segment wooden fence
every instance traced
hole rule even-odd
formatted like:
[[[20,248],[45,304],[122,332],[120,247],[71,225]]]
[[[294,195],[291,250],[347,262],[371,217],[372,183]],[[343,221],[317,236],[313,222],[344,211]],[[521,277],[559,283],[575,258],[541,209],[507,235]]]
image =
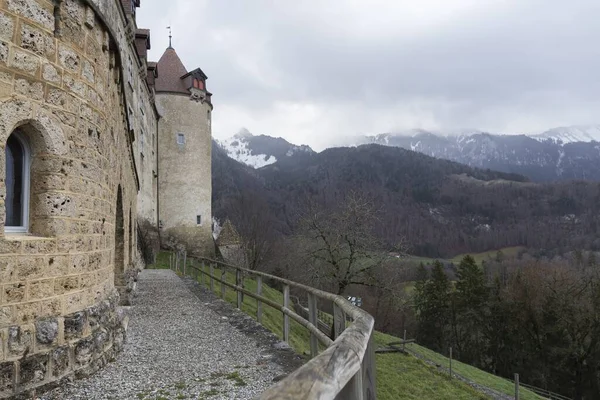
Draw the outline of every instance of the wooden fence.
[[[257,300],[257,321],[261,324],[263,304],[282,312],[283,340],[289,344],[290,318],[310,332],[310,346],[311,358],[308,362],[281,381],[271,387],[260,396],[261,400],[313,399],[376,400],[375,375],[375,361],[372,334],[373,336],[374,318],[364,311],[352,305],[343,297],[265,273],[242,268],[215,260],[204,258],[189,257],[182,251],[170,255],[170,268],[184,275],[190,275],[214,291],[215,281],[221,284],[221,297],[225,299],[226,287],[237,292],[236,307],[240,309],[245,295]],[[275,282],[283,287],[283,299],[282,305],[261,295],[264,280]],[[333,313],[331,331],[332,339],[324,333],[323,324],[319,310],[319,302],[331,303]],[[290,290],[297,294],[306,296],[308,307],[307,313],[298,314],[290,303]],[[257,289],[255,293],[246,289],[244,282],[249,279],[255,279]],[[235,284],[226,281],[227,270],[235,275]],[[319,344],[327,348],[319,354]],[[219,277],[215,273],[216,269],[220,270]]]

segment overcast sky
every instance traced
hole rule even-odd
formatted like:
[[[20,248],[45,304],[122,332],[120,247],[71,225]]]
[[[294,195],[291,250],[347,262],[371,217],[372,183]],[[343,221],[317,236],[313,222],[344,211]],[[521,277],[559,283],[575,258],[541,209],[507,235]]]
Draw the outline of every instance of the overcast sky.
[[[413,128],[440,130],[478,129],[501,133],[532,133],[559,126],[600,123],[600,0],[220,0],[144,0],[138,12],[138,27],[151,29],[151,60],[157,60],[168,45],[167,25],[173,27],[173,45],[188,70],[199,67],[208,75],[207,87],[214,94],[213,135],[217,139],[231,136],[244,126],[253,133],[283,137],[297,144],[309,144],[318,150],[352,135],[392,132]]]

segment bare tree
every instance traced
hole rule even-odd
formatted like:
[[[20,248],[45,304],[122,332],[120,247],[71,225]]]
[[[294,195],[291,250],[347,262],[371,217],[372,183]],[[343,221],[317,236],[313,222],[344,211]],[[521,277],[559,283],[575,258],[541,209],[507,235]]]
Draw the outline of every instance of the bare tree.
[[[254,270],[259,269],[269,258],[272,254],[276,237],[274,233],[273,224],[268,204],[258,193],[250,192],[240,194],[231,200],[231,218],[240,238],[240,242],[241,256],[245,267]]]
[[[351,192],[333,211],[326,210],[313,204],[308,205],[300,220],[302,236],[308,240],[309,244],[307,249],[308,265],[313,281],[322,286],[329,286],[339,294],[343,294],[350,285],[378,286],[373,272],[385,262],[391,256],[391,251],[403,253],[406,249],[405,243],[401,243],[393,248],[386,249],[382,240],[373,233],[379,216],[378,211],[366,196]]]

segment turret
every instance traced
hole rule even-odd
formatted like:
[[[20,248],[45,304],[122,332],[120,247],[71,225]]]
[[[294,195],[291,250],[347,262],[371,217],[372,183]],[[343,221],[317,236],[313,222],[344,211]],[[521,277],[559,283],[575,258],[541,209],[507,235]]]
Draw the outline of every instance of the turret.
[[[211,209],[211,113],[212,109],[211,94],[206,88],[207,75],[199,68],[188,72],[173,47],[169,46],[156,65],[155,91],[157,107],[161,115],[159,123],[158,160],[159,223],[163,242],[179,243],[185,245],[190,252],[211,256],[214,252],[211,224],[212,220]]]

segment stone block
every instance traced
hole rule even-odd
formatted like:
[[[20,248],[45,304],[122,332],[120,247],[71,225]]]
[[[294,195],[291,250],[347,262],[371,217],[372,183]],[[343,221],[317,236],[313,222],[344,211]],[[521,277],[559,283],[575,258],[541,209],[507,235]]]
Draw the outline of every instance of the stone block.
[[[77,116],[74,114],[57,109],[53,109],[52,111],[52,115],[58,118],[60,122],[66,125],[67,126],[76,126],[77,122]]]
[[[4,306],[0,307],[0,327],[9,325],[15,322],[15,314],[14,307],[12,306]]]
[[[1,81],[0,82],[0,98],[5,98],[11,96],[13,93],[13,87],[12,83]]]
[[[7,63],[8,59],[8,55],[9,47],[8,43],[0,41],[0,63],[5,64]]]
[[[20,361],[19,376],[19,385],[25,387],[32,386],[45,380],[49,365],[49,354],[38,354],[27,357],[24,361]]]
[[[75,344],[74,349],[74,360],[77,365],[82,366],[89,364],[95,352],[95,343],[92,336],[88,336]]]
[[[95,25],[95,13],[93,9],[89,6],[85,6],[85,24],[88,28],[93,29]]]
[[[15,91],[20,94],[26,96],[31,99],[38,100],[42,100],[44,96],[44,87],[42,83],[38,82],[30,81],[26,79],[15,79]]]
[[[61,11],[70,17],[76,19],[74,20],[80,21],[84,19],[84,14],[85,10],[84,6],[80,0],[64,0],[62,4]]]
[[[58,320],[55,318],[48,318],[44,319],[40,319],[35,322],[36,338],[37,344],[44,346],[50,345],[54,343],[58,336],[59,329]]]
[[[34,335],[32,326],[12,326],[8,328],[7,349],[7,357],[15,358],[16,357],[20,357],[27,352],[33,352],[33,339]]]
[[[35,75],[40,67],[40,59],[35,55],[13,48],[11,59],[9,63],[11,67],[29,75]]]
[[[3,81],[11,83],[13,82],[13,74],[8,71],[0,71],[0,81]]]
[[[29,50],[41,56],[44,56],[50,59],[54,59],[55,47],[55,41],[53,36],[42,30],[24,23],[21,24],[20,41],[20,46],[25,49]]]
[[[36,281],[29,282],[28,300],[34,300],[43,299],[51,297],[54,295],[54,278],[49,279],[45,279]]]
[[[20,253],[20,250],[21,244],[19,241],[9,240],[3,239],[5,238],[0,238],[0,254],[13,254]]]
[[[45,261],[43,257],[39,256],[21,256],[16,260],[17,268],[17,281],[24,281],[30,279],[43,278],[43,268]]]
[[[15,363],[10,361],[8,362],[4,362],[0,363],[0,396],[4,392],[12,392],[14,388],[15,374]]]
[[[46,2],[35,0],[7,0],[7,3],[9,11],[13,12],[37,24],[50,31],[53,31],[54,27],[54,19],[52,6]]]
[[[88,82],[93,83],[95,82],[95,70],[93,66],[89,61],[85,60],[83,62],[82,74],[83,78],[87,80]],[[90,90],[89,92],[96,94],[95,93],[95,91]]]
[[[89,273],[80,275],[80,287],[83,289],[88,289],[94,287],[96,284],[96,274],[92,272],[93,273]]]
[[[55,294],[59,295],[62,294],[74,291],[79,289],[79,280],[78,276],[67,276],[65,277],[59,277],[55,279],[54,290]]]
[[[62,314],[62,303],[60,298],[54,296],[54,298],[46,300],[41,301],[40,309],[41,309],[40,313],[40,317],[54,317],[58,316]]]
[[[25,293],[26,285],[23,283],[16,283],[3,286],[3,302],[6,304],[17,303],[25,301]]]
[[[94,332],[93,336],[94,340],[94,347],[98,356],[100,356],[103,352],[106,347],[110,344],[110,336],[106,330],[104,329],[99,329]]]
[[[61,72],[53,65],[49,63],[45,63],[42,68],[42,78],[47,81],[59,84],[61,83]]]
[[[82,98],[86,98],[87,94],[87,85],[83,82],[70,75],[65,75],[63,78],[63,83],[64,87]]]
[[[64,334],[65,340],[71,340],[81,338],[85,334],[87,326],[87,314],[82,311],[71,314],[64,316]]]
[[[70,274],[83,273],[88,271],[89,261],[87,254],[71,254],[70,257],[69,269],[68,273]]]
[[[11,41],[13,37],[15,23],[13,17],[6,14],[0,11],[0,39]]]
[[[77,20],[68,16],[67,16],[61,20],[61,38],[64,42],[69,43],[80,49],[84,49],[85,39],[85,32],[81,23]]]
[[[118,328],[114,330],[113,346],[115,349],[115,351],[120,352],[123,348],[123,347],[125,340],[125,333],[124,329],[120,328]]]
[[[58,276],[66,274],[67,266],[68,268],[68,256],[64,255],[50,255],[47,260],[46,266],[45,271],[46,269],[46,276]]]
[[[75,97],[67,92],[59,88],[52,86],[48,86],[46,98],[47,102],[55,106],[60,107],[69,112],[74,113],[78,111],[79,107],[80,100]]]
[[[111,311],[109,302],[105,300],[106,301],[101,301],[93,306],[87,308],[88,322],[90,327],[92,331],[96,330],[102,327],[109,327],[110,323]]]
[[[65,297],[65,303],[64,308],[65,312],[75,312],[80,309],[84,306],[86,301],[86,297],[84,292],[79,292],[70,294]]]
[[[64,375],[68,372],[69,368],[69,346],[62,346],[52,350],[50,358],[51,358],[52,368],[51,375],[56,378]]]
[[[55,252],[56,248],[56,241],[53,239],[47,239],[43,239],[29,240],[23,242],[22,251],[23,254],[37,254],[35,253],[47,254]]]
[[[41,315],[41,308],[40,310],[41,302],[31,302],[29,303],[23,303],[15,305],[16,318],[16,322],[21,324],[28,323],[33,323],[37,316]]]
[[[58,53],[58,58],[59,64],[69,71],[75,73],[79,72],[80,64],[80,57],[75,51],[70,48],[66,46],[60,45]]]

